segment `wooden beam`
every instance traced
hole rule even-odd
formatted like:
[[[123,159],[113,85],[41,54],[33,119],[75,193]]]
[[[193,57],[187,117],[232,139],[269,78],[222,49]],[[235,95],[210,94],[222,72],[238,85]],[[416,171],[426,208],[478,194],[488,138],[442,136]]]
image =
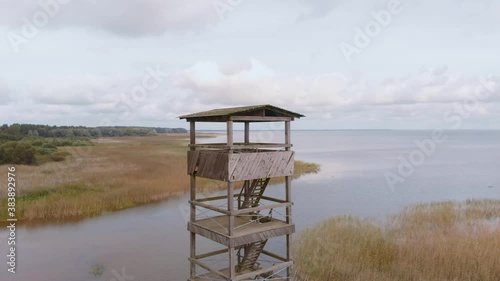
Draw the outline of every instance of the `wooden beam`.
[[[271,197],[266,196],[262,196],[261,199],[262,199],[275,202],[284,203],[289,203],[285,200],[283,200]]]
[[[228,181],[227,186],[228,190],[227,191],[227,198],[228,212],[231,213],[234,209],[234,190],[233,183]],[[228,122],[227,120],[227,145],[229,149],[228,153],[230,158],[233,151],[230,149],[232,148],[234,139],[233,134],[233,121],[229,120]],[[228,233],[231,237],[234,233],[234,216],[230,215],[228,217]],[[229,248],[230,254],[230,259],[231,257],[231,253],[233,249]],[[227,166],[224,168],[228,169],[228,176],[229,174],[229,167]],[[230,264],[235,262],[230,260]],[[233,270],[231,270],[231,274],[230,275],[232,274]],[[234,252],[233,255],[234,257]]]
[[[202,259],[213,256],[222,254],[227,253],[227,249],[223,249],[221,250],[215,251],[199,255],[196,256],[197,261],[198,259]]]
[[[249,144],[250,142],[250,122],[246,121],[245,120],[244,127],[245,131],[244,136],[244,142],[245,144]]]
[[[190,121],[190,150],[193,151],[197,148],[193,147],[196,143],[196,130],[195,121]],[[196,198],[196,176],[191,174],[190,179],[190,200],[195,202]],[[192,231],[190,234],[190,258],[194,259],[196,255],[196,234]],[[190,209],[190,221],[193,222],[196,220],[196,210],[195,206],[191,204]],[[190,264],[190,274],[191,278],[195,278],[196,274],[196,266],[192,261]]]
[[[196,140],[195,123],[196,122],[192,121],[190,123],[190,145],[194,145],[196,144]]]
[[[233,150],[240,149],[253,149],[274,148],[289,148],[293,146],[291,144],[275,143],[246,143],[248,144],[242,143],[234,143],[230,146],[225,143],[207,143],[205,144],[201,144],[189,145],[190,148],[216,149],[222,150],[235,149]]]
[[[227,198],[227,195],[222,195],[224,196],[218,196],[205,198],[201,198],[195,201],[199,202],[202,202],[218,200],[225,199]]]
[[[290,121],[286,121],[285,124],[285,144],[290,145],[291,145],[291,123]]]
[[[233,121],[227,121],[227,146],[229,146],[229,147],[233,145],[233,140],[234,142],[233,135]]]
[[[198,266],[199,266],[225,279],[229,278],[228,277],[228,276],[221,272],[221,271],[214,269],[203,263],[195,259],[191,258],[189,258],[190,261]]]
[[[289,267],[294,263],[290,261],[287,262],[280,263],[269,267],[268,267],[257,270],[247,273],[236,276],[237,277],[233,280],[235,281],[246,280],[261,274],[266,273],[272,271],[278,270]]]
[[[292,203],[292,191],[291,186],[292,176],[285,176],[285,185],[286,191],[285,193],[286,201]],[[288,234],[290,235],[286,235],[286,259],[290,261],[292,260],[292,254],[291,250],[292,246],[292,235]],[[291,144],[291,122],[287,121],[285,123],[285,144]],[[286,207],[286,221],[288,224],[292,224],[292,205]],[[287,277],[291,277],[292,272],[290,266],[287,270]],[[291,150],[287,146],[286,151]]]
[[[235,210],[230,214],[236,216],[242,214],[264,210],[271,209],[288,206],[292,204],[291,202],[284,202],[286,203],[281,203],[266,205],[255,207],[243,209]]]
[[[244,121],[253,122],[275,122],[290,121],[293,119],[290,117],[285,117],[265,116],[232,116],[231,115],[230,120],[237,122],[246,122]]]
[[[286,259],[290,261],[292,260],[291,250],[292,244],[292,235],[290,234],[288,235],[286,235],[286,240],[287,248]]]
[[[228,217],[229,222],[228,223],[228,232],[229,236],[233,236],[234,234],[234,217],[233,215],[229,215],[235,210],[234,207],[234,193],[233,182],[229,182],[227,183],[228,189],[228,195],[227,199],[228,209],[229,216]]]
[[[286,197],[286,202],[292,202],[292,197],[291,192],[292,194],[291,185],[291,176],[287,176],[286,178],[285,176]],[[287,223],[292,223],[292,210],[291,205],[287,207],[286,206]]]
[[[230,212],[226,210],[213,206],[209,204],[202,203],[197,201],[191,201],[190,199],[189,203],[195,205],[195,206],[199,206],[207,209],[221,213],[228,215],[230,214]]]
[[[228,248],[229,266],[229,280],[233,281],[236,276],[236,271],[235,248],[229,247],[231,248]]]
[[[190,258],[194,258],[196,255],[196,233],[192,232],[190,232]],[[190,265],[190,274],[191,278],[194,278],[196,275],[196,268],[195,264],[191,262]]]
[[[225,122],[230,118],[227,116],[222,116],[218,117],[203,117],[189,118],[185,119],[189,122],[193,121],[198,122]]]
[[[263,249],[262,254],[264,254],[271,257],[281,261],[284,261],[285,262],[290,260],[286,260],[288,259],[277,254],[270,252],[266,250],[264,250]]]

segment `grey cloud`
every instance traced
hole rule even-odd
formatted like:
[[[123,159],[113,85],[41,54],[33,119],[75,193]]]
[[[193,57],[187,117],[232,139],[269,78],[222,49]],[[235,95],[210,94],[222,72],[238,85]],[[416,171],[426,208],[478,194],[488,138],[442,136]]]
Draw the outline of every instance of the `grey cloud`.
[[[171,105],[172,95],[169,93],[176,92],[171,89],[167,80],[156,88],[149,91],[143,96],[134,95],[132,90],[143,82],[144,72],[124,77],[117,75],[90,75],[79,77],[57,77],[47,76],[31,83],[26,99],[30,101],[29,105],[36,113],[32,112],[26,116],[35,119],[37,115],[43,115],[45,119],[50,120],[71,116],[72,120],[79,120],[84,118],[86,123],[92,119],[95,125],[104,120],[111,122],[110,124],[134,124],[139,120],[143,122],[158,122],[172,119],[172,116],[180,116],[174,113],[177,109]],[[162,109],[159,104],[167,106]]]
[[[12,90],[0,80],[0,105],[4,105],[8,104],[13,101],[12,94]]]
[[[60,4],[57,10],[51,6],[52,11],[56,11],[49,24],[48,28],[59,28],[73,26],[98,29],[120,35],[139,36],[153,34],[160,34],[168,30],[200,29],[209,24],[216,23],[218,19],[211,0],[187,1],[177,0],[73,0],[64,5]],[[21,0],[19,1],[0,1],[0,24],[21,27],[23,23],[21,19],[25,17],[31,21],[36,12],[44,11],[38,1]],[[45,0],[40,3],[57,3],[56,0]]]
[[[101,77],[95,76],[84,76],[75,78],[46,76],[36,81],[31,82],[28,91],[28,97],[32,100],[34,104],[57,105],[66,105],[81,106],[113,102],[113,99],[117,99],[118,94],[127,90],[128,85],[130,90],[132,81],[140,81],[139,78],[110,76],[105,76]]]
[[[299,16],[298,20],[300,21],[324,17],[330,13],[335,8],[345,1],[341,0],[317,0],[313,1],[303,0],[296,0],[301,5],[304,10]]]
[[[243,60],[238,62],[227,64],[219,66],[219,68],[222,73],[226,75],[231,75],[236,74],[242,71],[249,70],[252,68],[252,64],[250,60],[248,58],[247,60]]]
[[[293,104],[318,111],[346,109],[357,111],[364,111],[366,107],[428,105],[433,104],[451,104],[464,101],[474,96],[476,88],[481,85],[480,78],[457,73],[449,72],[447,67],[429,68],[418,73],[400,78],[392,78],[377,82],[370,82],[336,73],[328,73],[312,78],[290,78],[269,74],[263,77],[253,78],[252,73],[256,70],[254,65],[244,74],[225,75],[219,67],[219,73],[213,73],[215,68],[202,67],[202,71],[196,71],[196,66],[177,75],[177,86],[191,91],[191,98],[201,103],[223,103],[227,105],[233,105],[268,102],[283,106]],[[493,76],[487,79],[491,92],[488,98],[480,99],[480,103],[492,103],[500,100],[500,85],[498,76]],[[207,75],[213,78],[206,80],[201,77]],[[205,62],[204,66],[211,65]]]
[[[380,86],[375,88],[375,94],[374,105],[405,104],[448,103],[461,102],[474,96],[479,87],[480,93],[489,93],[487,98],[481,99],[481,102],[486,103],[496,102],[500,100],[500,77],[496,76],[484,77],[469,76],[459,73],[448,72],[446,67],[440,67],[422,71],[414,75],[400,79],[392,79],[384,81]],[[486,80],[487,88],[482,84]]]

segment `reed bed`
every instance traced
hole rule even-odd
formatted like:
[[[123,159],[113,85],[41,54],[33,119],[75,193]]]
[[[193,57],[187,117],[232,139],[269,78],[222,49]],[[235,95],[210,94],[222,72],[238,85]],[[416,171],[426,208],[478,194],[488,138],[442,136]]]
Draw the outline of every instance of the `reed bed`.
[[[38,166],[16,165],[17,187],[17,218],[24,220],[58,220],[91,216],[144,204],[161,201],[184,193],[189,190],[189,178],[187,174],[186,161],[187,142],[185,134],[170,134],[150,137],[126,137],[98,139],[93,147],[65,147],[60,149],[71,154],[66,161],[48,163]],[[227,187],[220,182],[199,179],[199,191],[205,193],[214,191]],[[297,161],[296,176],[301,174],[315,172],[319,169],[318,165]],[[7,165],[1,165],[0,170],[0,182],[7,181]],[[1,189],[0,194],[0,204],[6,206],[6,189]],[[8,216],[3,207],[0,211],[0,219],[5,220]]]
[[[371,281],[500,281],[500,215],[500,200],[468,200],[464,202],[445,202],[413,205],[405,208],[398,214],[389,218],[384,224],[375,221],[348,216],[333,218],[304,231],[295,243],[294,256],[298,280],[309,281]]]

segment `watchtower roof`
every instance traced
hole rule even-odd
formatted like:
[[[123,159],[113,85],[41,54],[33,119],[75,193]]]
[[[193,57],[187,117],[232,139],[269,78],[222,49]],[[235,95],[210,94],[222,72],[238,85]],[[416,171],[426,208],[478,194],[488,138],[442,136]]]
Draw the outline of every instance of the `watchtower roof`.
[[[178,118],[190,121],[213,122],[223,122],[231,120],[238,122],[250,121],[257,122],[263,122],[284,121],[284,119],[294,120],[294,118],[299,118],[304,117],[304,115],[290,111],[268,104],[269,105],[260,105],[237,107],[215,109],[181,116]]]

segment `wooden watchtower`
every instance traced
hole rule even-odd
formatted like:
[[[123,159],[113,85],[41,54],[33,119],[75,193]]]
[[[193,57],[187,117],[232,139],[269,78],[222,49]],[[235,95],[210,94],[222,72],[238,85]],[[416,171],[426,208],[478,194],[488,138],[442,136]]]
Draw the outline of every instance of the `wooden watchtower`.
[[[190,236],[190,281],[237,280],[290,280],[292,262],[291,255],[291,236],[295,229],[292,218],[291,182],[294,169],[294,153],[291,149],[290,132],[290,123],[296,118],[305,116],[270,105],[259,105],[242,107],[217,109],[179,117],[190,122],[190,150],[188,154],[188,173],[191,179],[190,190],[190,220],[187,225]],[[254,122],[284,122],[284,143],[250,142],[250,124]],[[196,139],[196,122],[224,122],[227,126],[227,143],[197,144]],[[197,191],[196,187],[197,177],[227,182],[227,191],[223,195],[209,198],[197,198]],[[285,177],[284,198],[274,198],[266,195],[265,191],[270,179],[277,177]],[[218,243],[223,249],[202,253],[197,252],[197,236],[205,237]],[[265,247],[268,240],[279,237],[283,238],[286,244],[280,253],[269,251]],[[235,142],[233,128],[235,122],[244,123],[244,142]],[[221,262],[214,265],[206,261],[219,256]],[[284,210],[278,218],[272,210]]]

